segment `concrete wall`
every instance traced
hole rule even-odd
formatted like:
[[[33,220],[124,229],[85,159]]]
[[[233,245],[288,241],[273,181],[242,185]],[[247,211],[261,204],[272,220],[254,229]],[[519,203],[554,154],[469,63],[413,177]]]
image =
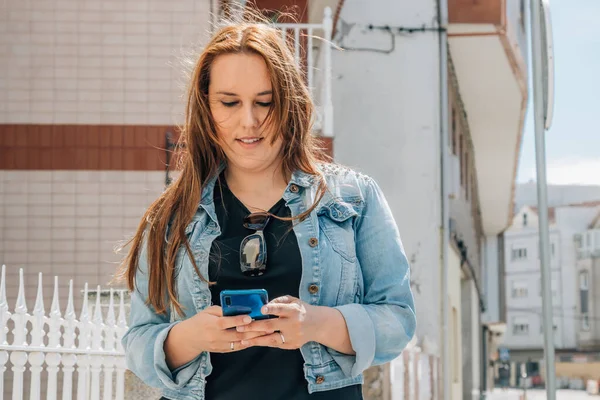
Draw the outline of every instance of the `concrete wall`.
[[[91,289],[98,285],[106,286],[115,271],[120,257],[113,251],[119,242],[130,237],[137,227],[145,210],[164,188],[164,173],[140,171],[0,171],[0,264],[7,265],[7,296],[13,308],[18,288],[18,269],[24,267],[28,307],[32,309],[36,294],[38,272],[44,273],[44,302],[49,308],[53,293],[53,276],[59,276],[60,303],[64,310],[67,301],[69,278],[74,280],[75,295],[87,281]],[[80,303],[75,306],[79,309]]]
[[[440,252],[439,231],[440,219],[439,92],[439,78],[438,35],[427,33],[409,37],[395,36],[395,50],[388,54],[371,51],[333,51],[333,85],[335,132],[335,157],[338,162],[350,165],[374,177],[382,187],[397,221],[412,268],[412,276],[418,319],[417,336],[440,350]],[[354,48],[389,49],[391,45],[390,34],[380,31],[367,29],[367,25],[415,26],[428,25],[436,18],[436,2],[432,0],[417,2],[384,0],[371,7],[366,7],[364,1],[352,0],[345,2],[339,18],[349,30],[343,30],[339,24],[336,44]]]
[[[3,61],[0,65],[0,122],[7,123],[149,124],[171,124],[176,120],[181,120],[180,84],[183,80],[181,64],[182,50],[188,50],[190,45],[206,39],[206,32],[209,28],[211,0],[182,0],[174,2],[155,0],[117,1],[113,0],[95,1],[48,0],[44,1],[19,1],[3,2],[0,6],[0,25],[3,29],[0,39],[0,55]]]
[[[480,386],[481,374],[480,370],[481,366],[481,356],[480,352],[481,344],[481,329],[479,303],[475,286],[473,280],[463,280],[461,282],[461,292],[462,346],[463,398],[470,398],[471,394],[479,390]]]

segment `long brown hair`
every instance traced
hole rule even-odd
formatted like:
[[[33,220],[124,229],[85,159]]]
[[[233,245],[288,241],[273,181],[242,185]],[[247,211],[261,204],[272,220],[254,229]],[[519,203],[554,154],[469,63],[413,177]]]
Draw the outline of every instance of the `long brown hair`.
[[[218,30],[203,50],[192,71],[188,88],[185,121],[181,129],[179,167],[181,171],[178,177],[146,211],[130,243],[131,247],[115,278],[125,280],[129,289],[134,291],[139,259],[145,245],[147,249],[148,277],[148,302],[158,314],[166,314],[169,303],[182,316],[182,307],[177,299],[175,271],[176,256],[179,248],[184,247],[198,275],[206,282],[207,277],[201,276],[184,231],[194,215],[201,199],[202,191],[208,180],[217,176],[220,164],[227,161],[217,137],[216,126],[209,109],[208,92],[211,66],[217,56],[227,54],[244,53],[257,54],[263,58],[269,71],[273,92],[273,102],[266,123],[274,124],[273,142],[281,136],[283,142],[281,158],[282,171],[287,178],[296,170],[317,176],[320,182],[315,202],[311,208],[297,218],[302,218],[311,212],[327,190],[325,182],[317,167],[318,162],[326,159],[317,139],[312,135],[312,122],[314,107],[302,73],[280,31],[263,22],[256,22],[256,14],[249,21],[247,13],[244,21],[227,24]],[[164,239],[169,225],[168,241]]]

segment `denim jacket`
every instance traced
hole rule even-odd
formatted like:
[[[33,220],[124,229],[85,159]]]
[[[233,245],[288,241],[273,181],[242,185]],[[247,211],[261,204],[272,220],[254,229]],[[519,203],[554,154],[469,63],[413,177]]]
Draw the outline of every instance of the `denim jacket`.
[[[302,273],[299,293],[302,301],[314,305],[334,307],[344,316],[355,355],[346,355],[315,342],[307,343],[300,349],[304,360],[304,373],[310,393],[335,389],[363,382],[362,372],[370,366],[386,363],[397,357],[413,336],[416,324],[413,296],[410,287],[409,266],[392,213],[379,187],[373,179],[348,169],[332,165],[322,165],[321,169],[328,185],[328,191],[308,217],[293,226],[302,258]],[[142,249],[136,280],[136,289],[131,294],[131,310],[128,330],[122,340],[125,349],[128,368],[147,384],[162,389],[164,396],[172,399],[191,400],[204,399],[205,379],[212,371],[209,352],[202,352],[195,359],[173,371],[166,364],[163,344],[170,330],[180,319],[174,311],[162,317],[145,303],[148,293],[147,253]],[[185,231],[201,275],[208,278],[208,259],[212,241],[221,234],[212,200],[216,177],[206,184],[196,213]],[[177,292],[187,319],[211,305],[211,294],[207,284],[197,275],[187,254],[182,247],[177,258]],[[293,175],[283,196],[294,217],[301,214],[314,203],[318,186],[316,177],[297,170]]]

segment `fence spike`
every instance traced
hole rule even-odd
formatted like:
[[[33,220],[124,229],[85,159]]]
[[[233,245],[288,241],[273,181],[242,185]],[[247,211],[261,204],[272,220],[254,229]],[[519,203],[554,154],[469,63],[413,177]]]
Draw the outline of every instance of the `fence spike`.
[[[61,317],[61,313],[59,303],[58,289],[59,291],[58,282],[58,276],[55,276],[54,283],[54,289],[53,298],[51,306],[50,317]]]
[[[43,297],[43,276],[41,272],[38,275],[38,286],[36,299],[34,308],[30,320],[32,325],[31,334],[31,345],[37,347],[43,346],[43,337],[45,336],[44,325],[46,317],[45,318],[45,313]]]
[[[14,322],[14,341],[13,343],[19,346],[27,346],[27,322],[29,319],[29,314],[27,314],[27,308],[25,299],[23,270],[22,267],[19,271],[19,288],[15,310],[15,311],[11,318]],[[18,362],[20,362],[19,358]]]
[[[77,325],[76,317],[73,304],[73,280],[69,280],[69,291],[67,309],[66,307],[64,322],[64,336],[63,334],[64,341],[63,346],[70,349],[75,348],[75,329]],[[69,357],[64,360],[72,361],[72,356],[70,359]]]
[[[100,294],[101,289],[99,285],[97,286],[96,295],[96,300],[94,313],[92,323],[99,325],[96,327],[99,327],[103,322],[101,307],[100,296],[101,298],[101,292]]]
[[[60,327],[63,321],[62,321],[58,297],[58,278],[59,277],[55,276],[54,281],[54,291],[50,315],[48,319],[48,327],[49,325],[48,334],[49,341],[48,343],[49,347],[54,348],[59,348],[61,335]],[[56,358],[47,358],[47,363],[50,359],[52,363],[60,361],[60,357]]]
[[[6,298],[6,294],[5,275],[6,265],[3,264],[2,266],[0,282],[0,308],[4,308],[6,306],[8,309],[8,306]]]
[[[113,288],[110,288],[110,296],[108,309],[106,321],[106,324],[112,327],[114,327],[116,322],[115,318],[114,307],[114,302],[113,295],[114,297],[114,292]]]
[[[42,287],[43,283],[43,277],[41,271],[38,275],[38,284],[36,300],[33,312],[35,316],[35,314],[40,312],[40,310],[43,315],[45,311],[43,296],[43,291]]]
[[[24,269],[20,268],[19,273],[19,287],[16,306],[15,308],[15,312],[18,313],[25,314],[27,311],[24,289],[24,281],[23,270]]]
[[[89,317],[88,304],[88,283],[86,282],[84,286],[84,292],[82,308],[80,315],[79,321],[83,323],[84,322],[88,322],[90,321]]]
[[[76,317],[74,309],[73,290],[73,280],[69,280],[69,291],[67,307],[65,311],[65,319],[71,320],[76,318]]]
[[[118,321],[117,325],[121,328],[126,328],[127,324],[125,313],[125,309],[124,302],[125,291],[121,290],[120,293],[120,297],[119,312]]]
[[[0,282],[0,345],[7,345],[7,334],[9,330],[7,326],[7,323],[11,316],[8,305],[6,297],[6,293],[5,274],[6,266],[2,264],[2,268]]]

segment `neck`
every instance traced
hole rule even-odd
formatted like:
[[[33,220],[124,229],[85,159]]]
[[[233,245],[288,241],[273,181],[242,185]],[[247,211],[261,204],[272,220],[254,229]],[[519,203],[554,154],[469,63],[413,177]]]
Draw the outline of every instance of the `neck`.
[[[234,165],[228,165],[225,171],[225,177],[228,185],[233,192],[243,194],[247,194],[253,196],[258,196],[275,192],[283,192],[287,186],[288,180],[284,175],[282,170],[281,161],[260,170],[253,171],[240,168]]]

